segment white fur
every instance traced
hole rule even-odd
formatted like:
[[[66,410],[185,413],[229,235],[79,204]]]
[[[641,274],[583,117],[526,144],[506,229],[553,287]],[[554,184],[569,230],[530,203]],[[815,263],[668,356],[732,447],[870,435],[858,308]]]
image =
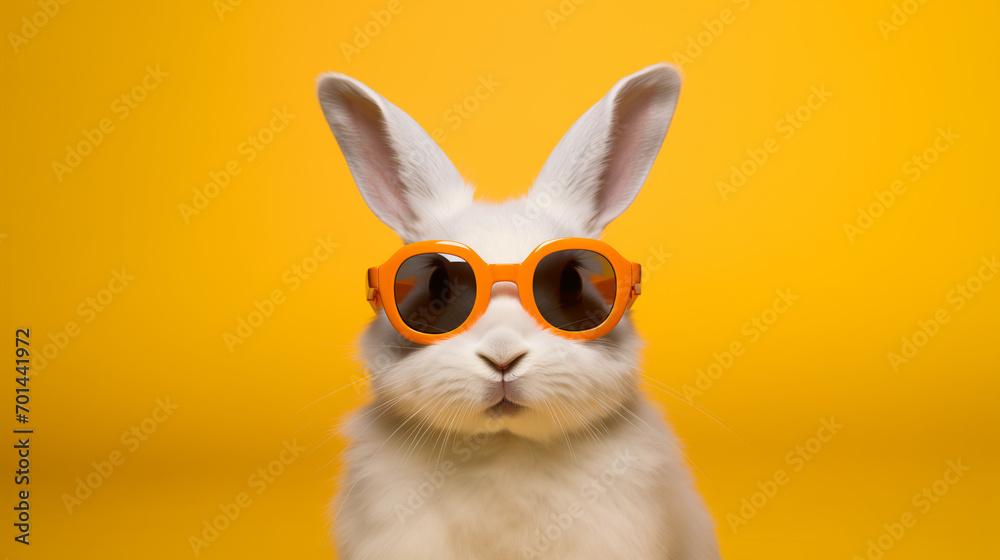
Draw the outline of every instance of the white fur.
[[[561,559],[706,560],[719,558],[712,521],[695,489],[675,438],[658,411],[637,389],[641,343],[627,315],[610,333],[594,341],[572,341],[543,330],[521,306],[513,284],[495,285],[487,311],[471,329],[437,344],[423,347],[405,340],[380,313],[363,335],[362,348],[375,399],[348,422],[346,434],[351,438],[343,487],[335,502],[335,542],[342,560],[376,559],[481,560],[533,558]],[[340,74],[324,74],[319,81],[320,102],[368,207],[407,242],[432,239],[462,241],[491,263],[518,263],[542,241],[567,236],[594,237],[632,202],[646,177],[669,126],[680,88],[680,77],[671,65],[657,64],[625,78],[579,119],[556,147],[527,197],[494,205],[477,202],[445,155],[410,117],[360,82]],[[527,408],[514,415],[495,419],[485,412],[503,394]],[[502,363],[524,352],[523,358],[503,377],[478,355]]]

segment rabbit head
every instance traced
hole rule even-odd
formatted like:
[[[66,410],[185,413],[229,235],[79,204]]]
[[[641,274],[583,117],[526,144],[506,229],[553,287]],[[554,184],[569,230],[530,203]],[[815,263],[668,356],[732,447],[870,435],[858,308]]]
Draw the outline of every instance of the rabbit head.
[[[425,240],[452,240],[468,245],[488,263],[519,263],[540,243],[560,237],[595,237],[633,201],[648,174],[666,134],[678,97],[681,77],[671,65],[657,63],[621,80],[574,124],[552,152],[527,196],[497,204],[480,202],[441,149],[412,118],[361,82],[339,73],[323,74],[318,81],[318,94],[323,110],[367,206],[407,243]],[[505,431],[535,440],[548,440],[595,425],[619,412],[636,394],[641,343],[627,314],[610,333],[590,341],[571,340],[547,330],[522,308],[515,285],[502,282],[494,285],[486,312],[470,328],[433,345],[419,345],[397,334],[383,312],[371,323],[360,341],[376,401],[394,415],[445,432]]]

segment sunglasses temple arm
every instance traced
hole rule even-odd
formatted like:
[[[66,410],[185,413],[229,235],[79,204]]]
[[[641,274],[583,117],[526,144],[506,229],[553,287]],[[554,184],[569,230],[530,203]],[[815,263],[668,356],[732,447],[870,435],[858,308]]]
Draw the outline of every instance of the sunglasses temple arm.
[[[379,291],[378,280],[378,267],[372,267],[367,270],[366,285],[366,289],[367,299],[374,311],[377,313],[381,311],[383,307],[382,297]]]
[[[641,293],[641,264],[632,262],[631,265],[631,288],[626,309],[630,308]]]

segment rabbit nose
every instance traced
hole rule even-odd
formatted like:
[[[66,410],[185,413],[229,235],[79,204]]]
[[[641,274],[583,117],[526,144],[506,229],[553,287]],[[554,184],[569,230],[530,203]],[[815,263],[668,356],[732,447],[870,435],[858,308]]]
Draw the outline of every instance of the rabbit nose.
[[[483,360],[488,365],[500,374],[502,377],[519,362],[527,354],[527,350],[510,357],[501,357],[491,356],[481,353],[477,353],[477,356]]]

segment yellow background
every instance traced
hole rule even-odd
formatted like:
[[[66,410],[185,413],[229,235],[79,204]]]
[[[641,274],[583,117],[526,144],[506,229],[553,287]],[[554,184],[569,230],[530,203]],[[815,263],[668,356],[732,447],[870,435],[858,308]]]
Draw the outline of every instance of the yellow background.
[[[366,82],[429,129],[444,129],[443,148],[484,199],[523,194],[564,131],[620,78],[651,63],[686,55],[682,96],[662,153],[636,203],[607,230],[605,239],[630,259],[646,263],[648,275],[633,315],[648,344],[645,359],[649,393],[667,407],[715,518],[725,559],[859,557],[906,511],[917,518],[884,558],[997,558],[1000,491],[997,480],[1000,279],[992,279],[960,311],[946,298],[1000,250],[1000,185],[997,181],[1000,6],[995,2],[929,0],[911,15],[916,1],[573,2],[543,2],[401,2],[403,9],[348,61],[343,49],[387,2],[245,2],[220,15],[212,2],[69,2],[15,52],[9,41],[40,8],[36,1],[5,1],[0,18],[2,213],[0,220],[3,356],[13,368],[15,328],[29,327],[35,354],[71,320],[81,327],[45,366],[32,371],[29,424],[14,422],[14,372],[0,383],[4,427],[0,497],[3,554],[14,558],[195,558],[188,539],[242,491],[253,501],[199,556],[205,558],[331,558],[324,508],[334,489],[344,442],[331,432],[338,417],[363,401],[353,341],[371,314],[360,287],[364,269],[385,260],[400,242],[366,209],[317,104],[313,80],[322,71],[341,71]],[[14,438],[9,429],[31,427],[31,546],[14,545]],[[700,370],[737,340],[747,350],[692,403],[660,389],[694,387]],[[283,291],[283,303],[231,354],[222,337],[276,288]],[[187,224],[179,208],[234,158],[242,171]],[[887,357],[942,307],[950,318],[909,362],[894,369]],[[61,182],[51,167],[106,117],[116,126]],[[843,228],[898,178],[907,189],[852,243]],[[781,148],[724,201],[717,186],[771,137]],[[62,499],[117,449],[126,460],[69,514]],[[927,513],[918,510],[911,497],[943,477],[951,459],[971,468]],[[785,458],[832,417],[844,427],[797,473]],[[258,495],[247,477],[280,457],[283,440],[309,449]],[[800,298],[755,342],[742,329],[787,287]],[[281,279],[326,237],[340,246],[295,291]],[[150,418],[159,398],[179,406],[134,453],[121,440],[122,433]],[[731,517],[779,468],[790,474],[788,483],[733,531]],[[284,107],[295,117],[248,163],[239,147]],[[124,120],[112,105],[158,65],[167,75]],[[915,182],[903,169],[949,127],[959,137]],[[135,279],[88,323],[77,307],[100,294],[121,267]],[[813,86],[833,93],[788,139],[777,129],[783,117],[809,101]],[[473,94],[481,76],[502,84],[455,128],[447,112]],[[880,31],[879,20],[890,22],[896,5],[898,30]]]

